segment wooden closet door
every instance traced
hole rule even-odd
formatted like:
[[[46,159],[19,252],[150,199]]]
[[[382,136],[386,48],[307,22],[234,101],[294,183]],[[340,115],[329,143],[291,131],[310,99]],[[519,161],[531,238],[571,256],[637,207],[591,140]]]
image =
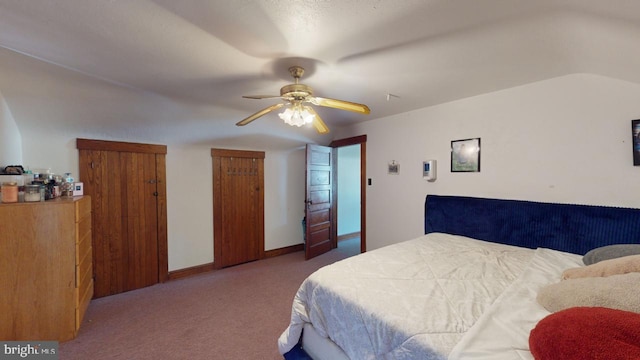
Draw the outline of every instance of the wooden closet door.
[[[80,149],[80,178],[84,185],[84,193],[92,196],[93,220],[94,297],[100,297],[137,289],[159,283],[163,277],[160,271],[166,267],[166,252],[161,250],[166,247],[166,217],[161,216],[165,203],[160,201],[164,198],[164,154],[160,162],[157,154],[146,152],[119,151],[84,149]]]
[[[125,285],[125,291],[141,288],[158,283],[158,248],[157,199],[156,158],[155,154],[120,152],[121,169],[126,172],[121,179],[123,183],[121,196],[123,213],[121,219],[123,238],[127,245],[122,249],[127,252],[126,257],[126,265],[124,269]]]
[[[264,153],[260,152],[213,149],[214,195],[214,264],[218,268],[239,264],[260,259],[264,253],[264,202],[263,185],[264,181],[263,166]]]

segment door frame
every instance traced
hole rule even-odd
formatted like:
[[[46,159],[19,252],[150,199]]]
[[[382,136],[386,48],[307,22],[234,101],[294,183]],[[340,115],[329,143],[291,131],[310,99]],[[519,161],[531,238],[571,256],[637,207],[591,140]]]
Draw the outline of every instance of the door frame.
[[[336,148],[354,145],[360,145],[360,187],[361,209],[360,232],[360,252],[362,253],[366,252],[366,150],[367,134],[358,136],[335,140],[334,140],[328,145],[331,147]],[[338,202],[337,195],[337,188],[333,191],[332,210],[333,215],[332,222],[332,243],[333,241],[332,247],[337,249],[337,225],[338,217],[337,206]],[[336,187],[340,185],[337,184],[337,169],[333,173],[333,182]],[[333,156],[334,158],[333,165],[337,164],[337,151],[335,151]]]

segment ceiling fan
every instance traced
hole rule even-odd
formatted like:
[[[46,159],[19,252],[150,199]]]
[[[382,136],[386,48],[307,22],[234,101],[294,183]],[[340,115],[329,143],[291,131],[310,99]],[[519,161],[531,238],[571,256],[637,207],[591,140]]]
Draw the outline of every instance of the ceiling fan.
[[[320,134],[325,134],[329,132],[329,128],[311,106],[306,105],[306,103],[364,114],[369,114],[370,110],[367,105],[347,101],[313,96],[313,91],[311,87],[298,83],[304,72],[304,68],[297,66],[293,66],[288,69],[290,74],[294,77],[296,83],[283,86],[280,90],[280,95],[266,95],[244,96],[242,97],[251,99],[282,98],[285,102],[272,105],[255,113],[252,115],[238,122],[236,126],[243,126],[268,113],[286,106],[290,106],[282,113],[278,115],[289,125],[301,126],[311,122]]]

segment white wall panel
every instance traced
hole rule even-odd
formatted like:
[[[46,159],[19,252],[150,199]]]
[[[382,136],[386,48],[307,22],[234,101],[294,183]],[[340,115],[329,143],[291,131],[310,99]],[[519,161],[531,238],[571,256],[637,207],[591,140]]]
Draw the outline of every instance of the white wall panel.
[[[426,194],[461,195],[558,202],[640,207],[640,196],[637,191],[640,180],[640,167],[633,167],[630,120],[640,118],[640,85],[593,75],[575,74],[526,85],[359,124],[340,130],[339,137],[367,134],[367,177],[372,178],[373,184],[367,187],[367,248],[372,249],[423,234],[423,206]],[[450,173],[450,140],[481,137],[481,171],[477,173]],[[438,159],[438,179],[432,184],[421,179],[421,162],[427,159]],[[396,160],[400,165],[400,175],[387,175],[387,162]]]

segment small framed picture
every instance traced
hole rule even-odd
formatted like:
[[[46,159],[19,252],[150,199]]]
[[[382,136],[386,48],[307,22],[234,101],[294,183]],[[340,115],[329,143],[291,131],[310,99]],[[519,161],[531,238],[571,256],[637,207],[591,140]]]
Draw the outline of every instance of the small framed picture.
[[[470,139],[467,139],[451,141],[451,172],[480,172],[480,138],[474,138]]]
[[[631,121],[632,129],[632,137],[633,153],[632,151],[633,157],[633,166],[640,166],[640,119]]]
[[[388,163],[388,174],[394,175],[398,175],[399,173],[399,164],[397,163],[398,162],[392,161]]]

